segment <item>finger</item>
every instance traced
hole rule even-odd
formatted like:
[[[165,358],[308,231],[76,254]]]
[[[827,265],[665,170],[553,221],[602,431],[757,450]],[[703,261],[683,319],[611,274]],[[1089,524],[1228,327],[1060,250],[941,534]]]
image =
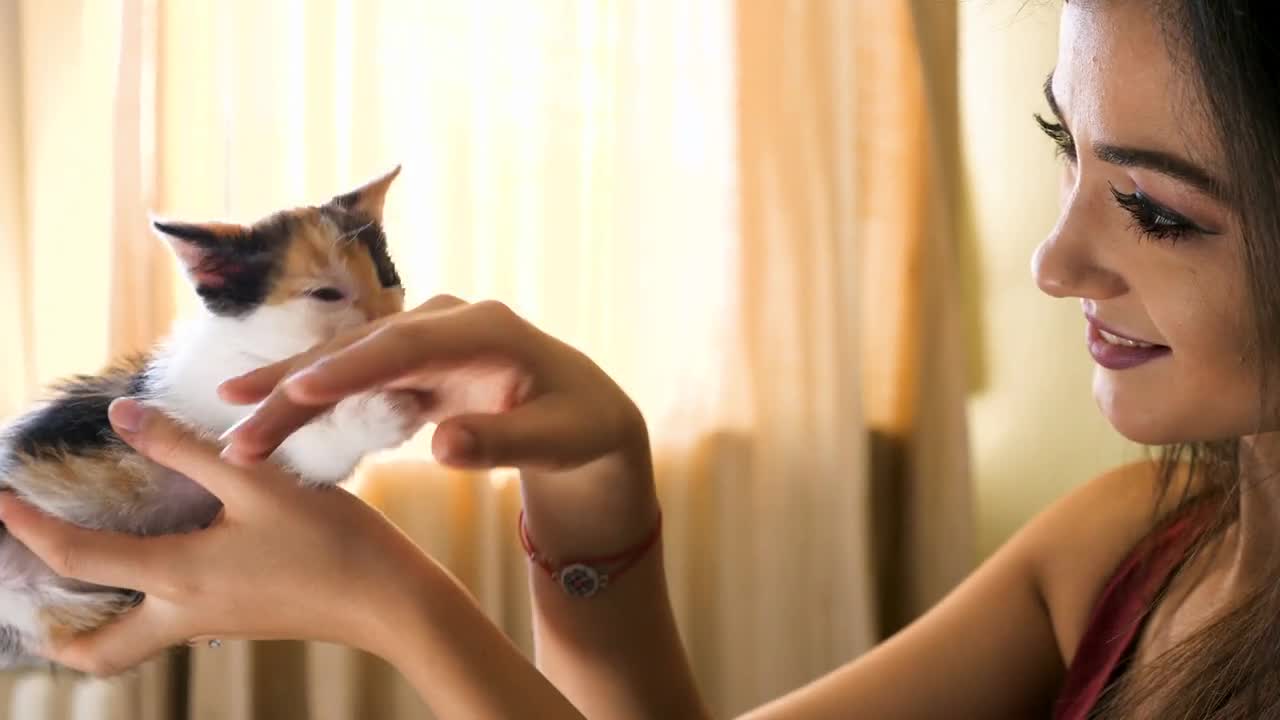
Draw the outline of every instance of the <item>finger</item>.
[[[369,326],[352,331],[308,351],[229,379],[220,384],[217,391],[222,400],[235,404],[250,404],[259,402],[266,398],[277,385],[296,369],[309,365],[325,355],[348,345],[366,335],[375,328],[390,322],[391,318],[383,318]],[[437,295],[416,308],[414,312],[436,312],[466,305],[465,301],[451,295]]]
[[[389,324],[341,350],[331,354],[286,380],[283,386],[291,399],[307,404],[329,404],[349,395],[379,387],[430,368],[480,360],[487,356],[518,361],[528,360],[530,350],[524,323],[504,306],[493,302],[459,307],[430,315],[407,316],[399,322]]]
[[[219,398],[231,404],[244,405],[260,402],[286,377],[298,363],[305,363],[304,355],[293,356],[284,360],[261,367],[249,372],[226,380],[219,384],[216,390]]]
[[[296,370],[312,364],[321,358],[358,340],[373,331],[373,327],[366,326],[347,333],[301,353],[229,379],[220,384],[217,389],[218,396],[228,402],[235,404],[250,404],[262,401],[286,378]]]
[[[415,308],[414,312],[438,312],[464,306],[470,304],[463,300],[453,295],[445,294],[438,294]]]
[[[306,405],[295,402],[281,388],[277,388],[249,415],[225,433],[222,439],[226,443],[221,457],[229,463],[243,467],[258,463],[266,459],[292,434],[318,416],[328,411],[333,406]]]
[[[53,661],[101,678],[111,677],[137,666],[180,641],[183,635],[175,635],[170,614],[162,605],[148,598],[137,607],[101,627],[54,643],[42,650],[41,654]]]
[[[583,422],[583,412],[558,396],[544,396],[504,413],[462,415],[449,419],[438,426],[432,440],[433,455],[443,464],[472,469],[507,467],[541,471],[557,471],[575,468],[602,456],[614,447],[616,431],[610,422]]]
[[[227,505],[239,504],[254,485],[245,481],[240,471],[224,462],[219,456],[220,449],[210,442],[198,438],[163,412],[131,398],[122,398],[113,402],[109,408],[109,417],[118,435],[142,455],[200,484]]]
[[[304,355],[317,361],[275,388],[248,417],[224,435],[223,458],[236,465],[248,466],[266,459],[292,434],[344,398],[422,370],[426,359],[419,356],[422,325],[437,328],[446,337],[455,328],[466,327],[456,312],[470,306],[453,296],[438,296],[418,309],[434,311],[435,315],[403,314],[397,320],[366,326],[364,336],[346,338]],[[308,387],[320,388],[323,394],[308,393]],[[456,347],[454,357],[466,351]]]
[[[132,589],[149,592],[154,589],[158,555],[173,551],[171,537],[144,538],[117,532],[88,530],[46,514],[35,507],[20,500],[11,492],[0,493],[0,517],[10,533],[34,553],[58,575],[106,586]]]

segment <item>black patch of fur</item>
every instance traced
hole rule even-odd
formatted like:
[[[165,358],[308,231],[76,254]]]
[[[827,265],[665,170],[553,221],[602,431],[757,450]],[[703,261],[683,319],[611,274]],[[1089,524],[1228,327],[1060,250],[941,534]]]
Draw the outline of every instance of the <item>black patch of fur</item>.
[[[379,282],[383,288],[392,288],[401,287],[401,279],[388,251],[386,235],[381,225],[374,219],[349,207],[354,201],[354,197],[349,195],[340,197],[320,209],[325,216],[335,223],[344,239],[349,242],[358,242],[367,250],[375,267]]]
[[[386,236],[381,226],[375,223],[358,233],[357,240],[363,244],[370,255],[376,269],[379,281],[384,288],[396,288],[402,286],[402,281],[388,252]]]
[[[196,291],[210,311],[219,316],[239,317],[247,314],[261,305],[268,295],[283,266],[284,251],[288,247],[293,220],[283,212],[256,223],[245,235],[226,237],[200,230],[199,226],[186,226],[157,223],[156,228],[182,240],[201,251],[201,260],[191,271],[203,275],[214,275],[221,279],[221,284],[197,284]]]
[[[11,429],[8,435],[14,451],[36,458],[57,458],[65,454],[85,454],[121,443],[108,420],[108,406],[119,397],[145,394],[146,380],[144,372],[113,371],[101,376],[77,376],[55,387],[55,393],[48,404],[20,419]]]
[[[210,270],[225,278],[223,286],[196,288],[209,311],[222,316],[239,317],[248,314],[264,302],[283,267],[284,252],[290,241],[293,220],[285,214],[278,214],[254,225],[247,236],[230,241],[223,240],[211,249],[209,256]]]
[[[17,657],[23,654],[24,649],[20,633],[17,628],[9,625],[0,625],[0,657]]]

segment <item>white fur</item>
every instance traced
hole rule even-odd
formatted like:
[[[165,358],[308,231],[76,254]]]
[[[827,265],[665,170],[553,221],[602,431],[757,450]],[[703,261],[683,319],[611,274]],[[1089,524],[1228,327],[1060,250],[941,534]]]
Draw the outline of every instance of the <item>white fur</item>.
[[[166,344],[153,364],[154,402],[174,416],[213,435],[220,435],[248,416],[253,407],[229,405],[217,396],[216,387],[224,380],[297,354],[367,320],[349,303],[325,303],[301,297],[276,306],[265,306],[239,320],[205,314]],[[346,478],[365,454],[402,444],[412,432],[411,419],[386,395],[378,393],[350,397],[288,438],[273,458],[296,472],[309,484],[332,484]]]

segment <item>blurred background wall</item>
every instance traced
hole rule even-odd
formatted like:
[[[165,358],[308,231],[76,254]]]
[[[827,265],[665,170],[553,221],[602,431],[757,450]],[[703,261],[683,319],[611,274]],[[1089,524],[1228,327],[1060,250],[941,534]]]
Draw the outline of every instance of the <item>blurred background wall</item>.
[[[1142,457],[1142,451],[1117,434],[1099,413],[1091,396],[1092,361],[1084,347],[1084,327],[1078,301],[1049,298],[1036,288],[1029,269],[1033,249],[1052,228],[1058,215],[1058,163],[1047,140],[1032,121],[1031,113],[1046,110],[1041,86],[1056,61],[1059,4],[1004,0],[961,0],[959,20],[960,113],[963,156],[959,226],[972,383],[968,407],[979,553],[985,557],[1034,514],[1068,490],[1108,468]]]

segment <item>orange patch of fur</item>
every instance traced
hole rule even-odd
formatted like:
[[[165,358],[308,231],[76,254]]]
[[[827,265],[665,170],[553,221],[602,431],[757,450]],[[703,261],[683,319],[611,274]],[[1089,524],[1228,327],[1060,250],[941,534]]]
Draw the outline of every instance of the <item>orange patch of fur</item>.
[[[106,624],[113,618],[129,610],[133,606],[131,597],[125,594],[106,591],[98,594],[98,601],[91,604],[61,605],[46,606],[38,612],[39,623],[43,625],[46,638],[56,644],[70,639],[77,634],[93,630]]]
[[[108,378],[119,383],[122,390],[120,394],[124,394],[124,390],[135,375],[145,369],[148,359],[146,355],[136,354],[112,360],[103,367],[97,375]]]
[[[214,221],[210,222],[201,223],[201,227],[216,236],[223,238],[239,238],[243,236],[245,229],[243,225],[232,223]]]
[[[297,297],[312,287],[316,279],[324,276],[331,264],[332,256],[328,249],[333,243],[315,211],[300,210],[291,212],[294,231],[288,245],[281,275],[266,300],[266,304],[279,304]]]
[[[88,452],[82,450],[74,453],[60,451],[49,456],[34,457],[18,454],[18,461],[10,472],[16,477],[9,484],[23,490],[27,499],[38,506],[56,507],[73,504],[86,505],[85,498],[90,497],[96,498],[94,505],[100,507],[127,507],[143,500],[148,493],[149,480],[147,462],[124,446],[110,446]]]
[[[73,452],[59,451],[50,455],[33,456],[15,452],[16,463],[9,473],[27,475],[31,480],[12,480],[9,485],[29,491],[39,487],[39,495],[31,498],[39,504],[43,500],[61,504],[66,499],[96,496],[110,507],[136,502],[142,497],[148,476],[145,461],[124,446],[105,446],[91,451],[78,450]],[[98,376],[111,383],[111,395],[126,396],[132,378],[146,366],[146,356],[136,355],[123,358],[107,365]]]
[[[358,243],[351,243],[343,246],[340,250],[349,269],[361,287],[360,295],[356,304],[369,320],[375,320],[401,311],[403,307],[404,294],[402,289],[382,288],[375,265],[366,248]]]
[[[316,279],[324,277],[336,261],[344,267],[358,286],[356,304],[369,321],[403,310],[403,290],[383,288],[379,281],[375,265],[364,246],[356,242],[339,242],[332,227],[315,210],[292,211],[295,230],[288,247],[281,276],[266,300],[266,304],[278,304],[297,297],[314,286]]]

